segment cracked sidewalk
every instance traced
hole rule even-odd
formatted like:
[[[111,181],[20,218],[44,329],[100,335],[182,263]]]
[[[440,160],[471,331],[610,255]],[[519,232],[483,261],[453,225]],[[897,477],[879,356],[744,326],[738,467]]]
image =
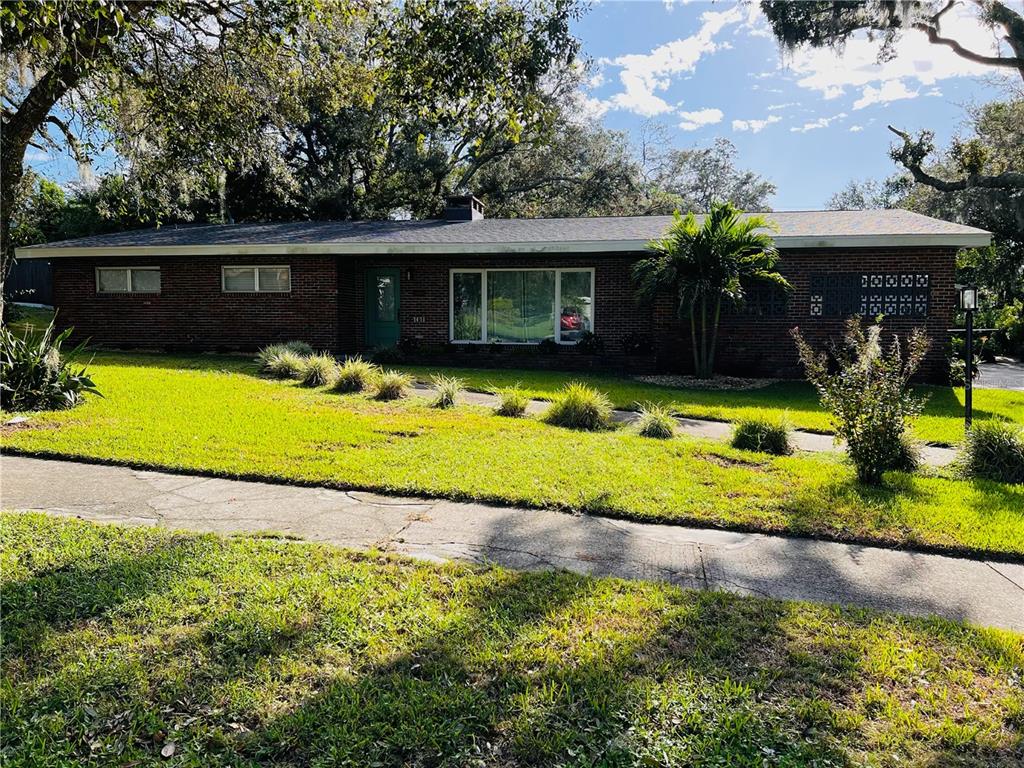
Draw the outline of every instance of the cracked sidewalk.
[[[5,455],[0,464],[0,502],[4,509],[45,511],[101,522],[153,525],[222,533],[271,532],[362,549],[373,547],[432,561],[456,559],[521,569],[561,568],[579,573],[671,582],[689,588],[727,590],[743,594],[871,607],[916,615],[935,615],[1024,632],[1024,565],[957,558],[817,540],[633,522],[543,510],[531,510],[443,500],[385,496],[373,493],[231,480]]]

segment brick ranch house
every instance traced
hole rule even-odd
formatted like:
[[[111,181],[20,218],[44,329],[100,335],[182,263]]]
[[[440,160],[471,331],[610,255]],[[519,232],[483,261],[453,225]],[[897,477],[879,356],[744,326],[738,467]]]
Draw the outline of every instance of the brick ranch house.
[[[669,216],[556,219],[486,219],[475,197],[451,198],[443,219],[416,221],[355,221],[170,227],[97,236],[18,249],[18,259],[47,259],[52,264],[54,301],[60,326],[75,326],[77,336],[107,346],[166,349],[249,350],[271,342],[298,339],[343,355],[397,345],[406,359],[490,367],[599,368],[626,371],[685,371],[691,364],[688,327],[675,317],[673,297],[666,295],[650,305],[637,305],[629,270],[651,239],[662,235],[672,220]],[[886,315],[886,329],[900,333],[922,325],[933,341],[923,375],[941,379],[955,304],[954,266],[957,249],[988,245],[990,233],[901,210],[781,212],[767,214],[778,226],[779,269],[794,286],[790,295],[764,289],[751,290],[744,305],[726,309],[721,320],[716,369],[724,373],[799,376],[790,329],[798,325],[818,345],[840,336],[845,317]],[[589,330],[603,348],[576,344]]]

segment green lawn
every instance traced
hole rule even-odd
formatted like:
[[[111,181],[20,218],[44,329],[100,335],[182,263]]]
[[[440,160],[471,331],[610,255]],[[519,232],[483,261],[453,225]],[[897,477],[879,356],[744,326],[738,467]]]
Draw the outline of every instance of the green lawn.
[[[633,409],[638,402],[652,401],[668,406],[678,415],[724,421],[733,421],[767,411],[786,412],[795,427],[817,432],[833,432],[828,415],[821,409],[816,391],[806,382],[778,382],[757,390],[741,391],[712,391],[652,385],[613,375],[475,368],[449,368],[403,365],[403,369],[426,381],[432,373],[443,373],[463,378],[470,388],[487,391],[496,386],[508,386],[518,383],[532,398],[547,400],[568,381],[583,381],[606,393],[617,408]],[[952,445],[963,439],[963,388],[921,386],[918,391],[928,397],[926,409],[913,429],[921,440],[939,445]],[[983,389],[975,389],[972,409],[976,419],[999,417],[1024,423],[1024,392]]]
[[[257,377],[253,363],[239,357],[103,354],[90,366],[103,398],[92,397],[75,410],[33,415],[26,429],[21,424],[2,435],[2,447],[23,452],[83,457],[242,477],[266,477],[336,486],[487,501],[629,517],[635,519],[820,535],[828,538],[1024,555],[1024,487],[938,476],[891,475],[884,489],[867,489],[854,482],[853,473],[839,456],[805,454],[783,458],[734,451],[723,443],[681,436],[666,442],[642,438],[626,428],[604,433],[579,433],[544,424],[536,419],[504,419],[479,406],[460,406],[447,412],[431,409],[424,398],[381,404],[361,395],[341,395]]]
[[[0,666],[0,758],[10,768],[53,766],[589,766],[727,765],[732,766],[1019,766],[1024,758],[1024,647],[1021,635],[944,621],[679,589],[659,584],[453,565],[433,565],[303,543],[98,525],[31,514],[0,515],[0,574],[4,620]]]

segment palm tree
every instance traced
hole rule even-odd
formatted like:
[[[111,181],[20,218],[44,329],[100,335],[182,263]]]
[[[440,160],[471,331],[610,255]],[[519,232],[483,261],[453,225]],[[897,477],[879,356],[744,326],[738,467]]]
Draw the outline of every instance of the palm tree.
[[[650,241],[648,248],[652,255],[633,265],[633,276],[639,301],[650,302],[659,291],[669,289],[678,296],[677,313],[680,318],[689,317],[695,374],[703,378],[712,377],[720,313],[723,301],[742,302],[745,287],[755,283],[771,284],[788,291],[791,285],[774,269],[779,256],[770,231],[775,228],[773,223],[759,215],[743,216],[730,202],[712,204],[710,213],[699,220],[691,211],[685,217],[676,212],[674,221],[662,238]]]

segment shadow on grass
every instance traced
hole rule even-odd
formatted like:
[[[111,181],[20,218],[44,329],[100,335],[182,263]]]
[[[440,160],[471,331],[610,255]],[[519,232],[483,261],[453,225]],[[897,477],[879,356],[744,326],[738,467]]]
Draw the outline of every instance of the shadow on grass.
[[[860,652],[827,631],[808,644],[792,640],[792,606],[719,593],[664,591],[650,585],[595,581],[563,572],[436,571],[424,582],[421,567],[254,542],[246,556],[222,550],[208,562],[196,558],[211,554],[183,537],[133,557],[116,552],[97,568],[73,564],[65,574],[42,573],[15,587],[17,599],[5,605],[5,670],[18,706],[8,709],[5,750],[12,763],[37,764],[63,757],[92,764],[116,757],[118,764],[160,764],[157,731],[176,741],[180,755],[206,765],[304,765],[315,763],[366,765],[536,765],[727,764],[737,766],[847,764],[841,743],[854,737],[836,725],[839,708],[855,705],[865,685],[858,667]],[[33,616],[50,624],[71,649],[81,621],[105,650],[91,661],[99,666],[84,678],[64,667],[60,653],[37,659],[19,639]],[[967,763],[992,758],[1013,761],[1020,738],[1013,747],[982,754],[970,745],[935,752]],[[33,713],[43,711],[63,726],[47,739],[34,738]],[[125,637],[110,615],[133,599],[128,615],[142,637]],[[855,613],[843,617],[851,633],[871,630],[878,617]],[[113,686],[128,667],[139,670],[145,684]],[[163,660],[176,660],[182,677],[163,681]],[[977,632],[963,628],[959,642],[969,644]]]

